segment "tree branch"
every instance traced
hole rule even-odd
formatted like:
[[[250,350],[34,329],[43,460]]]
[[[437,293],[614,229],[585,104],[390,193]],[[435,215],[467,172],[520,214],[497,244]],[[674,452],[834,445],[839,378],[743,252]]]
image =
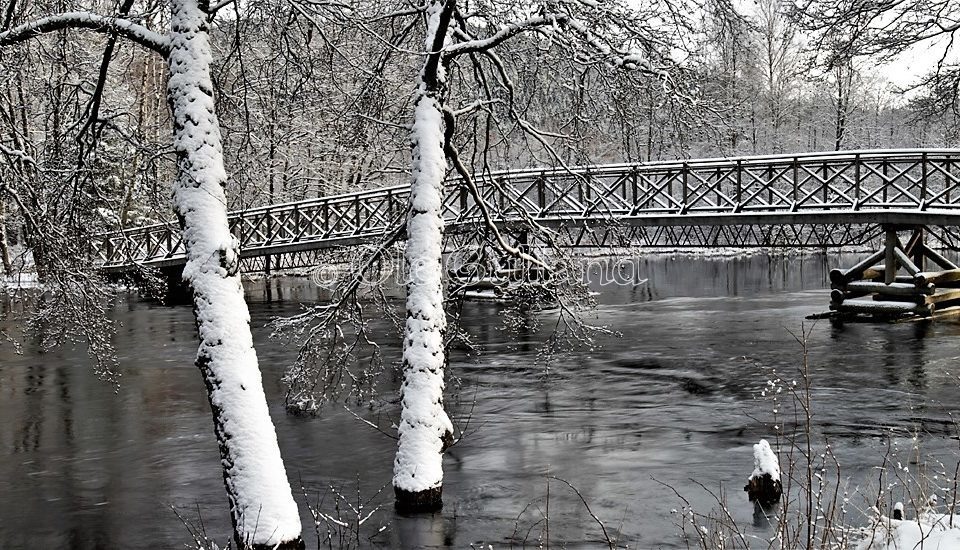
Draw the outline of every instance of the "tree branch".
[[[553,270],[550,266],[541,260],[509,244],[503,236],[488,210],[486,203],[475,182],[461,161],[455,147],[448,142],[445,147],[446,155],[450,160],[474,199],[476,204],[482,215],[485,225],[493,234],[500,248],[509,255],[538,266],[549,272]]]
[[[565,21],[567,17],[561,14],[552,15],[540,16],[530,18],[523,21],[508,25],[489,37],[481,39],[474,39],[451,46],[445,49],[444,54],[445,59],[451,59],[459,55],[473,53],[491,49],[521,33],[541,27],[548,26]],[[462,30],[458,30],[458,34],[465,34]]]
[[[83,28],[106,34],[115,33],[125,37],[142,46],[166,57],[170,49],[169,41],[163,36],[143,26],[126,19],[103,16],[87,12],[68,12],[39,19],[14,28],[0,34],[0,47],[6,46],[31,39],[40,35],[68,28]]]

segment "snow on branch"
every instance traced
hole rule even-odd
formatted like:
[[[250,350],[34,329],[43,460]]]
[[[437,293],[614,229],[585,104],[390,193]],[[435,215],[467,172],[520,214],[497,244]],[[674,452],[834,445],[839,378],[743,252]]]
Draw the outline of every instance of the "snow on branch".
[[[125,37],[144,47],[166,56],[169,52],[170,46],[167,38],[143,26],[126,19],[104,16],[88,12],[67,12],[42,18],[19,26],[4,32],[0,33],[0,47],[28,40],[46,33],[69,28],[84,28],[103,33],[116,33]]]
[[[531,17],[523,21],[506,25],[494,34],[486,38],[462,42],[446,48],[444,52],[444,57],[450,59],[459,55],[479,52],[493,48],[519,34],[536,28],[553,25],[566,19],[565,15],[547,15]]]
[[[455,35],[463,41],[446,47],[443,52],[444,59],[448,61],[460,55],[488,52],[514,37],[525,32],[539,31],[559,38],[571,49],[590,49],[606,62],[620,69],[642,72],[665,81],[670,80],[669,70],[655,65],[649,56],[636,49],[625,50],[611,45],[613,36],[621,36],[617,41],[629,41],[623,35],[649,43],[663,44],[651,37],[640,38],[637,31],[630,27],[628,16],[621,20],[593,0],[581,0],[573,3],[560,3],[551,10],[546,10],[522,20],[502,25],[496,32],[486,38],[477,38],[470,35],[465,26],[455,29]],[[586,9],[597,22],[602,22],[600,31],[571,12],[563,9]]]
[[[637,52],[625,52],[613,48],[592,31],[582,22],[574,18],[568,18],[562,21],[562,26],[573,31],[584,41],[607,61],[620,68],[628,70],[635,70],[664,79],[668,78],[667,72],[654,66],[647,57]]]
[[[25,152],[21,150],[17,149],[11,149],[7,147],[0,143],[0,152],[5,156],[13,157],[17,159],[22,162],[32,165],[36,165],[37,164],[33,157],[29,155]]]

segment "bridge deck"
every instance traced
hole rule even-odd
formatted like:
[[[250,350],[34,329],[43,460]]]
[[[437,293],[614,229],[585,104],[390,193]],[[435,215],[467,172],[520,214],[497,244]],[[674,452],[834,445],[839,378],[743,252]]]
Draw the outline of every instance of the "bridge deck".
[[[960,150],[885,150],[713,159],[494,172],[475,176],[481,200],[477,201],[459,179],[450,179],[443,214],[452,231],[481,224],[484,208],[500,224],[509,224],[526,218],[547,226],[582,232],[583,228],[644,232],[650,228],[820,226],[843,226],[850,236],[849,226],[886,224],[960,227]],[[244,258],[285,254],[374,241],[401,219],[407,207],[408,186],[398,186],[232,212],[229,223],[240,241]],[[183,251],[177,227],[155,225],[110,234],[92,245],[106,269],[119,272],[136,263],[161,266],[183,263]],[[816,245],[798,241],[795,246]],[[787,241],[770,244],[791,246]]]

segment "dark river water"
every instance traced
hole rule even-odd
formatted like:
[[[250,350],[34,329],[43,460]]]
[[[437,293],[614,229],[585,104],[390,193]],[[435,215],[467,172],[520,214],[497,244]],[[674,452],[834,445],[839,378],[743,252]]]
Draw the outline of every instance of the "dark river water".
[[[959,453],[953,422],[958,410],[957,358],[960,354],[960,323],[834,324],[804,321],[806,315],[827,310],[829,268],[853,263],[858,256],[733,257],[647,256],[630,266],[645,283],[597,286],[599,306],[589,319],[620,331],[622,337],[600,337],[596,347],[554,357],[547,367],[537,359],[546,331],[517,335],[502,328],[499,305],[465,303],[462,317],[481,353],[455,349],[450,363],[460,383],[447,389],[449,409],[462,422],[469,415],[469,435],[445,456],[444,512],[430,517],[398,517],[392,510],[391,470],[395,441],[360,422],[338,404],[312,418],[284,414],[281,375],[297,351],[269,338],[266,322],[318,299],[317,290],[304,279],[253,281],[247,287],[258,351],[287,470],[299,496],[308,548],[318,547],[306,500],[350,524],[357,516],[329,490],[335,487],[351,505],[366,502],[362,515],[382,505],[360,528],[360,547],[411,548],[536,545],[547,536],[554,547],[591,548],[601,546],[601,531],[577,496],[551,474],[574,484],[612,535],[632,548],[680,548],[676,491],[704,513],[715,504],[704,488],[725,492],[731,514],[741,524],[769,537],[770,527],[753,526],[753,508],[741,490],[753,467],[752,445],[762,438],[775,438],[777,425],[792,434],[796,424],[773,419],[774,401],[761,395],[769,379],[798,380],[803,353],[794,335],[806,329],[817,449],[827,440],[839,461],[854,524],[876,495],[879,467],[892,444],[912,475],[933,475],[937,457],[951,474]],[[216,443],[201,378],[191,363],[196,347],[191,308],[158,306],[127,297],[115,306],[122,382],[118,391],[95,377],[82,347],[42,353],[28,341],[18,355],[9,343],[0,344],[0,548],[182,548],[192,540],[177,513],[222,545],[231,537]],[[379,405],[353,409],[358,415],[387,427],[397,415],[396,377],[387,377]],[[392,361],[400,354],[395,337],[381,325],[385,358]],[[793,402],[781,393],[779,411],[792,417]],[[921,458],[909,464],[915,436]],[[16,321],[8,317],[2,326],[15,332]]]

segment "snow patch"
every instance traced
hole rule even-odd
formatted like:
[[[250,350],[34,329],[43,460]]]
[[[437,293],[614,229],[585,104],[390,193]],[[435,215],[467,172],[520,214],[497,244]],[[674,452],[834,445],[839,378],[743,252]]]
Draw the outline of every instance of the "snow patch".
[[[755,467],[753,472],[750,477],[751,479],[760,477],[768,473],[773,481],[779,481],[781,473],[778,459],[776,455],[772,450],[767,440],[761,439],[758,443],[753,446],[754,450],[754,459]]]
[[[866,529],[857,550],[911,550],[915,549],[936,550],[953,550],[960,549],[960,516],[930,512],[921,513],[915,520],[897,520],[878,514],[875,509],[876,516],[872,527]]]

